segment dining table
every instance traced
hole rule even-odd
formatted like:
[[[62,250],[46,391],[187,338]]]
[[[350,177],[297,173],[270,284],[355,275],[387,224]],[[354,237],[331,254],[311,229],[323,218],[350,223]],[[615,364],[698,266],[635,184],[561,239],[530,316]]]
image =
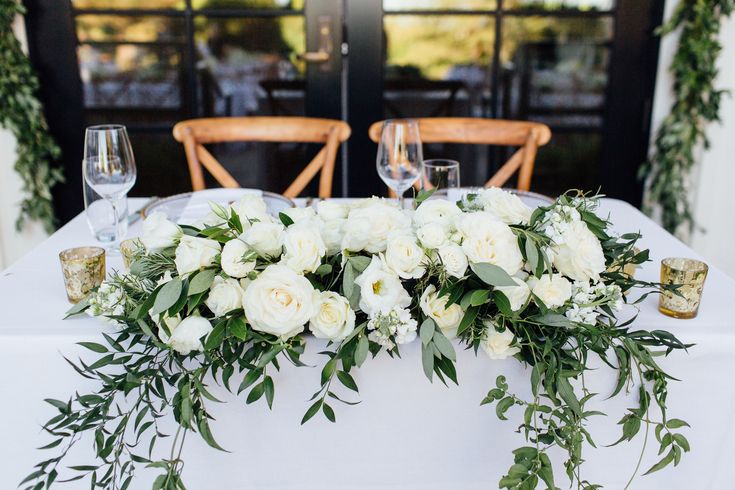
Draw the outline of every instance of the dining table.
[[[495,360],[456,345],[458,385],[427,380],[422,369],[420,341],[402,346],[400,359],[380,353],[353,372],[360,393],[340,392],[346,398],[361,402],[353,406],[335,404],[336,423],[318,416],[300,425],[311,396],[318,388],[324,341],[309,337],[301,368],[284,362],[273,376],[276,388],[272,410],[263,401],[247,406],[244,395],[237,396],[209,379],[210,392],[227,403],[210,403],[212,433],[225,452],[213,449],[196,436],[190,436],[183,451],[185,483],[192,490],[229,489],[397,489],[494,489],[513,462],[512,450],[528,444],[518,429],[523,417],[522,408],[510,408],[505,421],[497,418],[494,406],[480,404],[501,373],[506,376],[511,391],[522,397],[529,395],[530,368],[513,359]],[[635,306],[625,306],[626,315],[638,314],[631,328],[669,331],[689,346],[657,361],[672,376],[667,403],[669,416],[686,420],[692,427],[682,429],[692,447],[679,464],[646,476],[639,475],[660,459],[652,429],[645,440],[643,429],[631,442],[611,446],[623,433],[618,423],[628,408],[638,406],[635,386],[611,399],[617,374],[600,360],[590,359],[585,387],[598,394],[588,406],[607,415],[592,417],[587,425],[597,447],[585,446],[582,478],[614,490],[626,488],[645,443],[646,448],[638,474],[628,488],[652,490],[722,490],[734,487],[729,467],[735,459],[735,426],[727,420],[735,415],[735,382],[729,376],[735,372],[735,280],[711,264],[699,312],[694,319],[674,319],[658,312],[658,298],[654,293]],[[0,449],[0,489],[14,489],[36,463],[55,454],[52,450],[37,450],[51,440],[42,429],[43,423],[58,412],[44,398],[67,400],[74,394],[96,389],[93,382],[83,378],[64,360],[93,359],[92,353],[77,344],[84,341],[103,342],[102,334],[116,331],[114,325],[86,315],[63,319],[68,309],[58,252],[71,247],[96,244],[81,213],[0,274],[0,419],[2,426]],[[650,260],[639,267],[635,277],[648,281],[658,281],[661,259],[675,255],[708,261],[630,204],[616,199],[602,198],[598,213],[610,219],[616,232],[641,232],[640,249],[650,249]],[[68,456],[63,466],[93,463],[92,436],[82,438]],[[132,489],[149,488],[159,470],[139,465]],[[557,487],[569,486],[563,468],[564,452],[551,449]],[[122,270],[121,257],[107,254],[107,271]],[[90,483],[76,480],[59,488],[88,488]],[[129,209],[139,209],[147,199],[129,198]],[[141,221],[129,227],[128,237],[140,236]],[[165,438],[157,451],[164,455],[171,447]],[[161,429],[173,433],[176,424],[170,419]]]

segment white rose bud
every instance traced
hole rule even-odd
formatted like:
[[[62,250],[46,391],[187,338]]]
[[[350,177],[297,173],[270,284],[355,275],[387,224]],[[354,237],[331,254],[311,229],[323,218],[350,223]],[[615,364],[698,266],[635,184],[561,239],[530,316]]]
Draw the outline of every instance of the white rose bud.
[[[554,266],[563,274],[577,281],[599,281],[599,275],[606,269],[605,258],[599,239],[591,232],[584,221],[576,221],[569,224],[568,228],[564,233],[564,243],[553,248],[555,253],[553,260]]]
[[[314,315],[316,308],[314,301],[315,291],[309,280],[283,265],[277,264],[267,267],[256,279],[249,283],[243,297],[243,306],[247,320],[255,330],[275,335],[285,339],[292,337],[303,331],[305,325]]]
[[[528,224],[532,213],[531,209],[516,195],[499,188],[493,187],[482,191],[478,197],[485,210],[490,212],[495,215],[506,224]]]
[[[402,279],[417,279],[423,276],[425,272],[425,264],[426,256],[423,250],[418,245],[415,237],[407,233],[396,232],[390,235],[387,241],[387,245],[384,257],[384,262],[387,267]]]
[[[511,309],[514,311],[519,311],[524,306],[530,295],[530,288],[524,281],[518,278],[514,277],[513,280],[518,286],[510,286],[496,287],[495,289],[503,293],[509,300]]]
[[[176,245],[181,237],[183,233],[180,227],[167,219],[166,215],[161,212],[154,212],[144,219],[142,227],[143,231],[140,239],[148,253],[154,253]]]
[[[203,351],[203,346],[200,339],[210,333],[213,329],[211,323],[205,318],[198,316],[191,316],[181,321],[173,331],[167,343],[171,348],[180,354],[186,355],[194,351]]]
[[[214,240],[183,235],[175,252],[175,264],[179,275],[184,275],[215,264],[215,258],[221,252],[220,244]]]
[[[227,279],[217,276],[213,282],[205,302],[206,306],[211,310],[215,317],[220,317],[231,311],[238,309],[242,307],[242,297],[244,292],[237,280],[231,278]]]
[[[512,332],[507,328],[502,332],[498,332],[495,327],[491,322],[485,322],[486,328],[486,332],[481,344],[482,347],[491,360],[502,360],[517,354],[521,350],[516,346],[511,346],[515,338]]]
[[[262,256],[276,258],[281,255],[284,238],[284,226],[280,223],[276,223],[269,220],[255,223],[240,236],[240,238]]]
[[[533,293],[543,302],[545,306],[552,309],[562,306],[565,302],[571,298],[572,293],[571,288],[571,284],[567,279],[560,275],[553,275],[545,274],[535,282],[532,289]]]
[[[316,223],[307,221],[296,223],[288,227],[285,232],[284,247],[284,253],[281,260],[282,263],[298,273],[315,272],[321,263],[321,259],[326,255],[326,246],[322,238]]]
[[[438,249],[438,255],[448,275],[457,278],[462,278],[465,274],[469,265],[468,260],[463,250],[459,245],[451,244]]]
[[[434,285],[429,285],[421,296],[419,304],[423,313],[434,320],[437,326],[441,329],[445,336],[451,339],[456,337],[457,329],[465,313],[457,303],[447,307],[448,296],[439,297],[438,293]]]
[[[351,308],[347,299],[335,292],[327,291],[326,292],[318,293],[316,303],[317,303],[315,315],[310,319],[309,328],[316,338],[326,339],[336,341],[344,339],[354,330],[356,317],[355,313]]]
[[[371,262],[361,275],[355,279],[355,283],[360,289],[361,294],[359,305],[361,310],[371,317],[380,313],[387,314],[395,308],[407,308],[411,302],[411,297],[403,287],[398,276],[388,270],[380,258],[374,256]]]
[[[430,222],[420,227],[416,232],[417,237],[423,246],[428,249],[437,249],[447,244],[448,242],[448,237],[446,229],[443,225],[437,222]]]
[[[222,249],[221,258],[221,266],[224,272],[231,277],[236,278],[241,278],[246,276],[255,268],[256,264],[255,260],[252,256],[250,260],[244,261],[244,257],[251,252],[250,248],[240,239],[234,239],[227,242]]]

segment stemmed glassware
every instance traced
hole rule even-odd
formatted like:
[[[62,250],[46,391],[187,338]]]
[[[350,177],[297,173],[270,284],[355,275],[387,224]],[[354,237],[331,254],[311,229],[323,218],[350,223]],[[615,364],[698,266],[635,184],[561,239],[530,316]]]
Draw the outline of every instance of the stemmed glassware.
[[[393,190],[399,196],[401,208],[404,204],[404,194],[418,179],[420,175],[420,169],[423,156],[418,122],[410,119],[387,120],[383,126],[376,161],[378,173],[387,186]]]
[[[98,194],[111,204],[115,224],[114,237],[109,252],[117,252],[122,233],[118,216],[120,203],[134,184],[136,180],[136,167],[133,153],[125,127],[121,125],[101,125],[87,128],[85,136],[83,171],[85,182]]]

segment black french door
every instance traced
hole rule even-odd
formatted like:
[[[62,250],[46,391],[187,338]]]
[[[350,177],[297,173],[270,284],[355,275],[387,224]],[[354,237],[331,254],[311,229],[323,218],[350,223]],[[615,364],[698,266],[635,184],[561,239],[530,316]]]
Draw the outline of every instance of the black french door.
[[[342,150],[333,194],[358,196],[385,193],[374,167],[375,145],[367,139],[367,128],[374,121],[390,117],[456,116],[538,120],[552,127],[553,141],[539,151],[532,189],[553,195],[571,187],[602,191],[638,204],[641,192],[635,170],[646,158],[658,46],[652,30],[660,23],[663,0],[72,0],[26,0],[30,55],[42,79],[42,97],[52,132],[63,148],[67,183],[55,190],[60,218],[65,221],[81,209],[79,186],[83,127],[100,122],[119,122],[129,126],[141,175],[132,195],[166,195],[190,190],[183,151],[170,134],[176,121],[197,116],[298,115],[344,119],[352,126],[352,137]],[[270,145],[232,144],[212,149],[243,186],[282,191],[314,151],[306,145]],[[427,144],[426,157],[452,157],[461,161],[463,185],[479,185],[504,161],[508,149]]]

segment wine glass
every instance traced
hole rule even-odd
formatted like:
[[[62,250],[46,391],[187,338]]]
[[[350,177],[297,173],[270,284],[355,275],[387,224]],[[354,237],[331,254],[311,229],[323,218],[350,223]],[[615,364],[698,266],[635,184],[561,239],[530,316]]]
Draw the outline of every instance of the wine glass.
[[[120,201],[124,198],[136,181],[136,168],[133,153],[125,127],[121,125],[101,125],[87,128],[85,138],[83,168],[84,179],[88,185],[111,205],[115,225],[114,236],[109,252],[118,252],[118,243],[123,236],[118,217]]]
[[[386,120],[383,126],[376,161],[378,173],[387,186],[396,192],[399,197],[401,209],[404,204],[404,193],[419,179],[420,165],[423,158],[418,122],[410,119],[401,119],[399,120]]]
[[[431,159],[423,161],[422,166],[422,189],[427,190],[433,190],[448,195],[452,189],[458,189],[460,186],[460,179],[459,162],[454,160],[440,159]]]

